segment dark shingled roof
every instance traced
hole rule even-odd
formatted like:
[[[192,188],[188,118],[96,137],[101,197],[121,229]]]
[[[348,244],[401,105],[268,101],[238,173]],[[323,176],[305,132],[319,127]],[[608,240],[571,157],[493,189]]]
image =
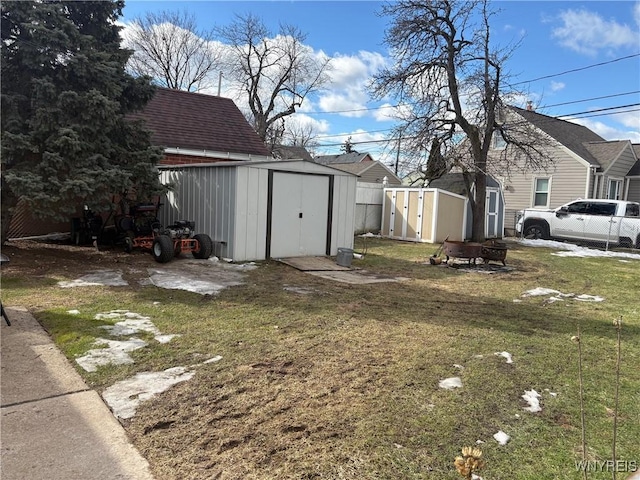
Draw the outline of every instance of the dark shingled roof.
[[[368,153],[362,153],[355,152],[351,153],[347,153],[336,155],[330,155],[316,156],[313,160],[317,163],[328,165],[336,163],[340,164],[355,163],[363,161],[371,161],[373,160]]]
[[[304,147],[300,146],[278,145],[274,145],[271,149],[272,153],[275,158],[283,160],[292,159],[303,159],[309,161],[314,161],[310,153]]]
[[[157,88],[155,95],[141,111],[130,117],[144,119],[148,128],[153,132],[152,140],[155,145],[167,148],[175,148],[195,150],[205,150],[211,152],[234,153],[272,157],[271,153],[231,99],[215,96],[162,88]]]
[[[454,193],[465,196],[467,195],[467,191],[462,172],[461,173],[450,172],[437,179],[432,180],[429,184],[427,188],[435,188],[448,191]],[[487,175],[487,187],[499,188],[499,183],[491,177]]]
[[[528,121],[569,149],[594,166],[600,166],[600,162],[591,153],[584,144],[588,142],[602,142],[606,140],[586,127],[570,122],[543,115],[531,110],[522,109],[517,107],[510,107],[516,112]]]
[[[586,143],[585,146],[592,154],[597,159],[603,170],[607,171],[607,169],[627,146],[630,142],[625,140],[626,141],[616,141],[594,142]]]

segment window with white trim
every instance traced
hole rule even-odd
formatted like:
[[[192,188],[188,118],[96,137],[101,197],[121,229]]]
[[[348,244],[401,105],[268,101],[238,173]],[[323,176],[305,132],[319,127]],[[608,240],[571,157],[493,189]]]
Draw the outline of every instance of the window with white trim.
[[[536,178],[534,182],[534,192],[533,207],[548,207],[549,203],[549,192],[550,178]]]
[[[608,184],[607,195],[607,199],[616,200],[620,200],[621,198],[622,184],[622,180],[618,179],[609,179]]]
[[[502,134],[499,130],[495,130],[493,133],[492,140],[492,148],[494,149],[501,150],[505,149],[507,144]]]

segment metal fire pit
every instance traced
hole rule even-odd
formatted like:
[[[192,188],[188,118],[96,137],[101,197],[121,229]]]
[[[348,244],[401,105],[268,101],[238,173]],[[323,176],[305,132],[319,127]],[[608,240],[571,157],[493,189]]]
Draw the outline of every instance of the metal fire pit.
[[[503,265],[506,265],[505,261],[507,253],[507,246],[503,242],[496,240],[490,240],[482,244],[481,253],[480,255],[484,262],[487,263],[491,261],[497,261],[502,262]]]
[[[469,263],[475,264],[476,258],[481,257],[481,254],[483,245],[475,242],[467,242],[446,240],[443,245],[443,249],[448,261],[450,257],[468,259]]]

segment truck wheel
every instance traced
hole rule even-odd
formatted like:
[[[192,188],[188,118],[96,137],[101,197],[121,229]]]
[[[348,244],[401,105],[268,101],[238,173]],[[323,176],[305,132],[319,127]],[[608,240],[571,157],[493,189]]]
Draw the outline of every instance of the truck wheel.
[[[213,251],[213,243],[211,238],[206,234],[197,234],[193,237],[196,240],[197,246],[192,253],[195,258],[202,259],[208,259],[212,255]]]
[[[540,223],[534,223],[527,226],[524,231],[524,238],[531,239],[549,239],[548,231],[547,227]]]
[[[173,258],[174,254],[174,250],[173,243],[170,237],[166,235],[160,235],[154,239],[152,249],[152,254],[155,260],[160,263],[165,263],[169,261]]]

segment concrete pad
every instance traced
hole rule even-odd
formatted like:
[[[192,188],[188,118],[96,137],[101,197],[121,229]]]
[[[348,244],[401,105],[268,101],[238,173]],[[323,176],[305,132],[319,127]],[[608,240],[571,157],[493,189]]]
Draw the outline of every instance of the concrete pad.
[[[1,339],[1,351],[2,361],[0,365],[0,405],[5,406],[53,396],[87,390],[88,388],[80,376],[56,347],[46,333],[34,318],[25,311],[10,309],[9,314],[12,321],[12,326],[3,325]]]
[[[402,277],[389,277],[385,276],[368,274],[365,272],[356,272],[348,271],[350,272],[338,271],[309,271],[308,273],[315,276],[344,283],[352,284],[356,285],[363,284],[394,282],[406,281],[410,278]]]
[[[0,477],[4,480],[58,480],[111,479],[152,480],[152,476],[147,462],[129,442],[124,430],[97,393],[89,389],[80,376],[57,348],[41,326],[25,309],[9,308],[7,312],[12,322],[11,326],[1,324],[1,386]]]
[[[122,428],[95,391],[86,391],[2,408],[2,457],[0,477],[4,480],[61,480],[94,478],[103,480],[142,479],[152,479],[148,464],[129,443]]]
[[[278,261],[293,267],[299,270],[304,271],[349,271],[351,268],[338,265],[334,260],[328,257],[319,257],[296,257],[280,259]]]

